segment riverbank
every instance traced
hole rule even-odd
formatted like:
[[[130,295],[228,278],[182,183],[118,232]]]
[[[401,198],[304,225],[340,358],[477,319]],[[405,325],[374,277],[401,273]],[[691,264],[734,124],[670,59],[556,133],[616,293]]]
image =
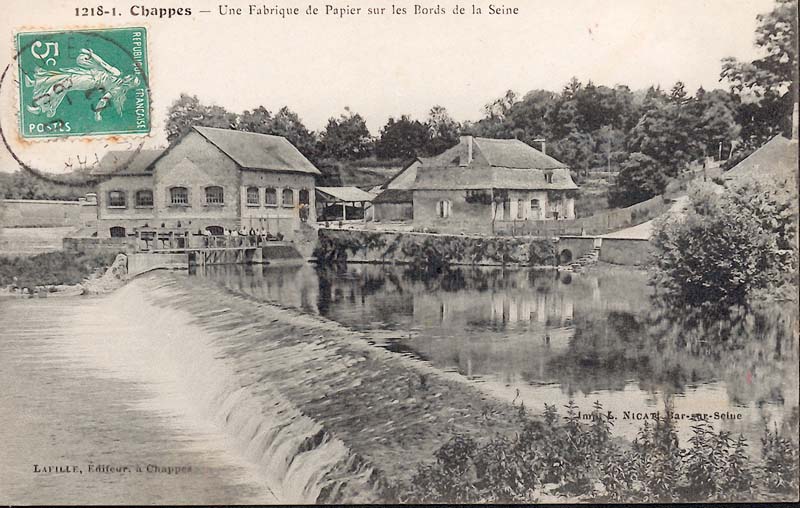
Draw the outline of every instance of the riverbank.
[[[44,298],[49,297],[72,297],[82,295],[95,295],[109,293],[124,285],[129,278],[127,271],[127,257],[123,254],[94,254],[57,252],[36,256],[32,259],[11,259],[4,265],[4,259],[0,257],[0,265],[5,271],[5,287],[0,283],[0,297]],[[53,285],[52,281],[63,281]]]

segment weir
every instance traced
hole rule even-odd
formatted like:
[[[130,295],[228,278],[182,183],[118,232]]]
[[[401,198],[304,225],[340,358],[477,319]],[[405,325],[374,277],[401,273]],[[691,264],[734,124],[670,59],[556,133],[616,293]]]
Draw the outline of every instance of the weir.
[[[109,352],[101,357],[118,356],[121,368],[131,369],[131,356],[142,357],[142,366],[159,358],[157,367],[135,375],[169,377],[183,403],[165,399],[163,408],[175,408],[199,420],[208,421],[230,438],[236,453],[255,467],[279,502],[296,503],[386,501],[390,485],[410,481],[421,458],[433,459],[433,452],[456,431],[487,435],[515,430],[517,410],[507,404],[491,401],[457,374],[441,372],[428,365],[368,344],[366,337],[326,319],[254,301],[208,282],[175,273],[161,273],[139,277],[104,301],[109,310],[100,315],[120,318],[127,335],[105,345]],[[119,327],[120,320],[107,325]]]
[[[147,235],[139,233],[135,250],[128,257],[128,274],[134,276],[156,269],[187,269],[192,266],[200,266],[220,264],[266,264],[273,260],[303,260],[296,246],[291,242],[268,240],[260,236],[212,236],[183,234],[177,235],[171,233]]]

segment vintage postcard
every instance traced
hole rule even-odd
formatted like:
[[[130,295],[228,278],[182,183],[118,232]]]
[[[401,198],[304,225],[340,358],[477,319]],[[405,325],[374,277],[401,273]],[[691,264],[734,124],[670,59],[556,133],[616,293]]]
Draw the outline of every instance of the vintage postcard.
[[[11,0],[0,24],[0,505],[643,503],[798,502],[800,399],[798,284],[798,0],[322,0],[133,2],[117,0],[95,3]]]

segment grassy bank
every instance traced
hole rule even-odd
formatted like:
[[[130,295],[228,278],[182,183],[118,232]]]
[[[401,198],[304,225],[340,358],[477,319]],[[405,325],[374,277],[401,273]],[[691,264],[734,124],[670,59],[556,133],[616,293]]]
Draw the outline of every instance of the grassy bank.
[[[778,430],[765,429],[759,459],[754,459],[746,450],[757,445],[723,430],[715,431],[707,419],[700,417],[693,419],[692,436],[682,447],[669,411],[650,422],[645,421],[633,443],[622,443],[612,439],[612,419],[597,402],[589,425],[583,424],[576,406],[570,402],[565,417],[558,416],[555,406],[546,405],[543,421],[526,419],[521,408],[519,432],[510,438],[499,436],[481,441],[464,434],[456,434],[435,453],[436,462],[421,465],[410,482],[394,487],[401,500],[435,503],[448,502],[532,502],[561,499],[601,502],[657,502],[788,501],[798,499],[798,446],[795,437],[782,435]]]
[[[12,286],[32,288],[38,286],[70,285],[79,283],[99,269],[103,269],[111,265],[115,257],[114,253],[92,253],[56,251],[36,255],[29,257],[12,257],[0,256],[0,287]]]

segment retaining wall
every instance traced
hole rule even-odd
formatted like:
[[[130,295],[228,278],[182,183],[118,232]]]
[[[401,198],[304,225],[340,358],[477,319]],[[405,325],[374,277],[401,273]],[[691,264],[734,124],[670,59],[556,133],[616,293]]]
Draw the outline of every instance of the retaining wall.
[[[578,235],[601,235],[627,228],[649,221],[667,211],[671,205],[671,200],[663,196],[658,196],[626,208],[613,210],[583,218],[568,220],[536,220],[496,221],[495,226],[496,234],[516,236],[520,235],[543,236]]]
[[[359,230],[322,229],[318,233],[319,240],[315,255],[319,262],[357,262],[414,264],[424,269],[447,265],[479,265],[494,266],[512,264],[527,266],[554,266],[557,262],[556,253],[557,242],[553,239],[546,239],[526,237],[491,237],[399,232],[378,232]]]
[[[0,200],[0,225],[7,228],[20,227],[75,227],[82,226],[96,219],[96,204],[83,201],[28,200],[27,200]]]
[[[110,252],[121,252],[126,253],[133,252],[136,247],[136,238],[132,237],[124,238],[109,238],[87,237],[68,237],[63,239],[62,244],[63,249],[69,251],[76,251],[91,252],[95,251]]]
[[[613,264],[633,266],[638,266],[647,265],[653,254],[652,244],[648,240],[642,239],[604,238],[602,241],[602,246],[600,251],[599,260],[605,262]]]

